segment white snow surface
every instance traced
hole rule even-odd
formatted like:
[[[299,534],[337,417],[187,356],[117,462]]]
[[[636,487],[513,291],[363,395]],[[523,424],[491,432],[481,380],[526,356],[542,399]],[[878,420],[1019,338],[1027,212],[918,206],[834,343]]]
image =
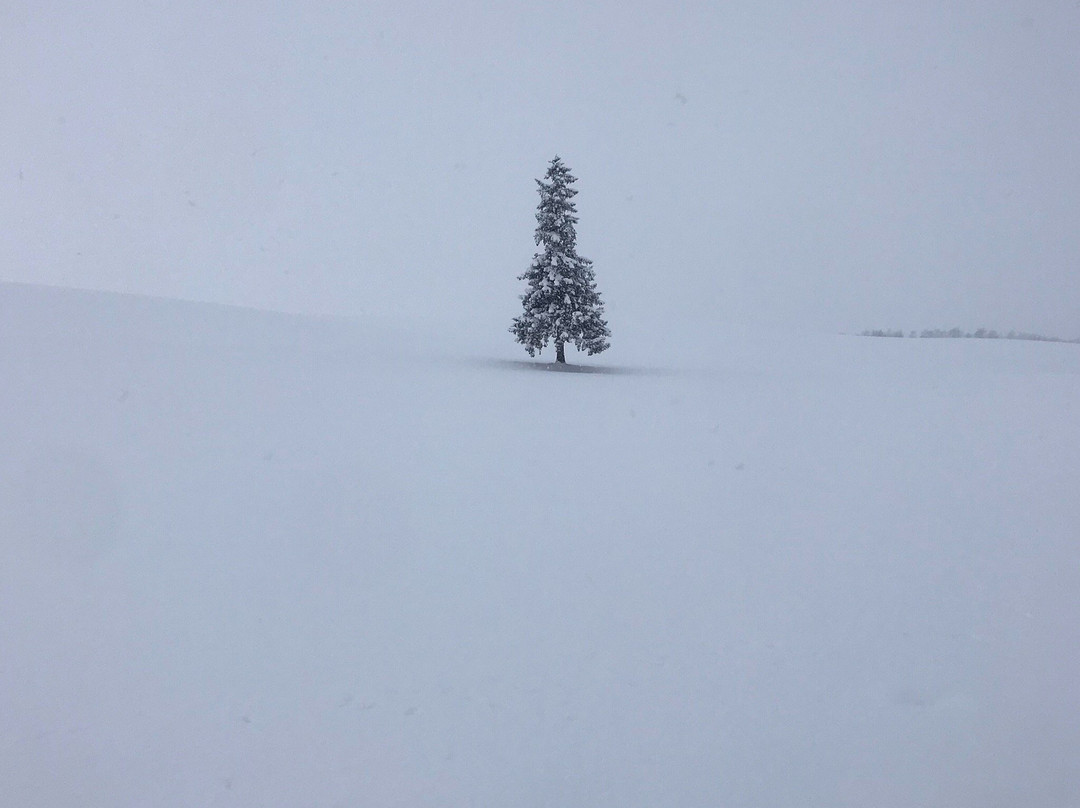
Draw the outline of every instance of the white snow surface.
[[[0,285],[0,789],[8,806],[811,806],[1080,806],[1080,350],[1078,346],[982,340],[892,340],[806,334],[764,335],[730,329],[703,345],[667,332],[625,342],[565,373],[526,359],[503,330],[481,337],[41,287]]]

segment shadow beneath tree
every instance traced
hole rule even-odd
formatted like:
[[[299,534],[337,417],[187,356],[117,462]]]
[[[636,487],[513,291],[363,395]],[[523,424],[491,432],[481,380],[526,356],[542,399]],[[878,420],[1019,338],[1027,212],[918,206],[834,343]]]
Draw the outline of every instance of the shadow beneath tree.
[[[599,375],[632,376],[650,376],[657,377],[682,375],[678,370],[665,368],[600,365],[591,365],[523,360],[495,359],[478,359],[469,360],[468,364],[476,366],[500,369],[541,372]]]

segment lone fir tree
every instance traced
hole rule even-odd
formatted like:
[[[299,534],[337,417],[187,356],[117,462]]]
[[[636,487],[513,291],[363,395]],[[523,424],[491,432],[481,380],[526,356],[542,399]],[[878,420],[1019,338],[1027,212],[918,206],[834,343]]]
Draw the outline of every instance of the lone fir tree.
[[[596,288],[594,271],[590,260],[576,253],[576,207],[572,200],[578,191],[571,186],[577,180],[557,155],[551,162],[543,180],[537,180],[540,197],[536,218],[538,223],[534,239],[540,250],[535,253],[531,267],[518,278],[528,282],[528,289],[521,297],[524,312],[514,320],[510,331],[533,357],[551,341],[556,345],[556,362],[565,363],[564,345],[570,343],[592,356],[609,348],[610,331],[603,317],[604,307]]]

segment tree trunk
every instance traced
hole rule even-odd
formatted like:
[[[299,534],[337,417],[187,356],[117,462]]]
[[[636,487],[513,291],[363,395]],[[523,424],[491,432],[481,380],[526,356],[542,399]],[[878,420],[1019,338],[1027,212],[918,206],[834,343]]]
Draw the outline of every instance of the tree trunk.
[[[561,363],[565,363],[564,343],[559,340],[556,344],[556,362]]]

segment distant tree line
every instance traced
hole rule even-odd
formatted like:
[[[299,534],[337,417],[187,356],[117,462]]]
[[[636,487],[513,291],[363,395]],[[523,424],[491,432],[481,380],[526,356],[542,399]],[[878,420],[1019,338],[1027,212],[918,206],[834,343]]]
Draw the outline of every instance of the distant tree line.
[[[902,330],[883,329],[867,330],[862,331],[859,336],[900,338],[955,338],[978,339],[1007,339],[1080,344],[1080,339],[1069,340],[1065,339],[1024,332],[1010,331],[1004,334],[992,329],[980,328],[973,332],[966,332],[958,328],[946,329],[925,329],[919,332],[913,330],[906,333]]]

